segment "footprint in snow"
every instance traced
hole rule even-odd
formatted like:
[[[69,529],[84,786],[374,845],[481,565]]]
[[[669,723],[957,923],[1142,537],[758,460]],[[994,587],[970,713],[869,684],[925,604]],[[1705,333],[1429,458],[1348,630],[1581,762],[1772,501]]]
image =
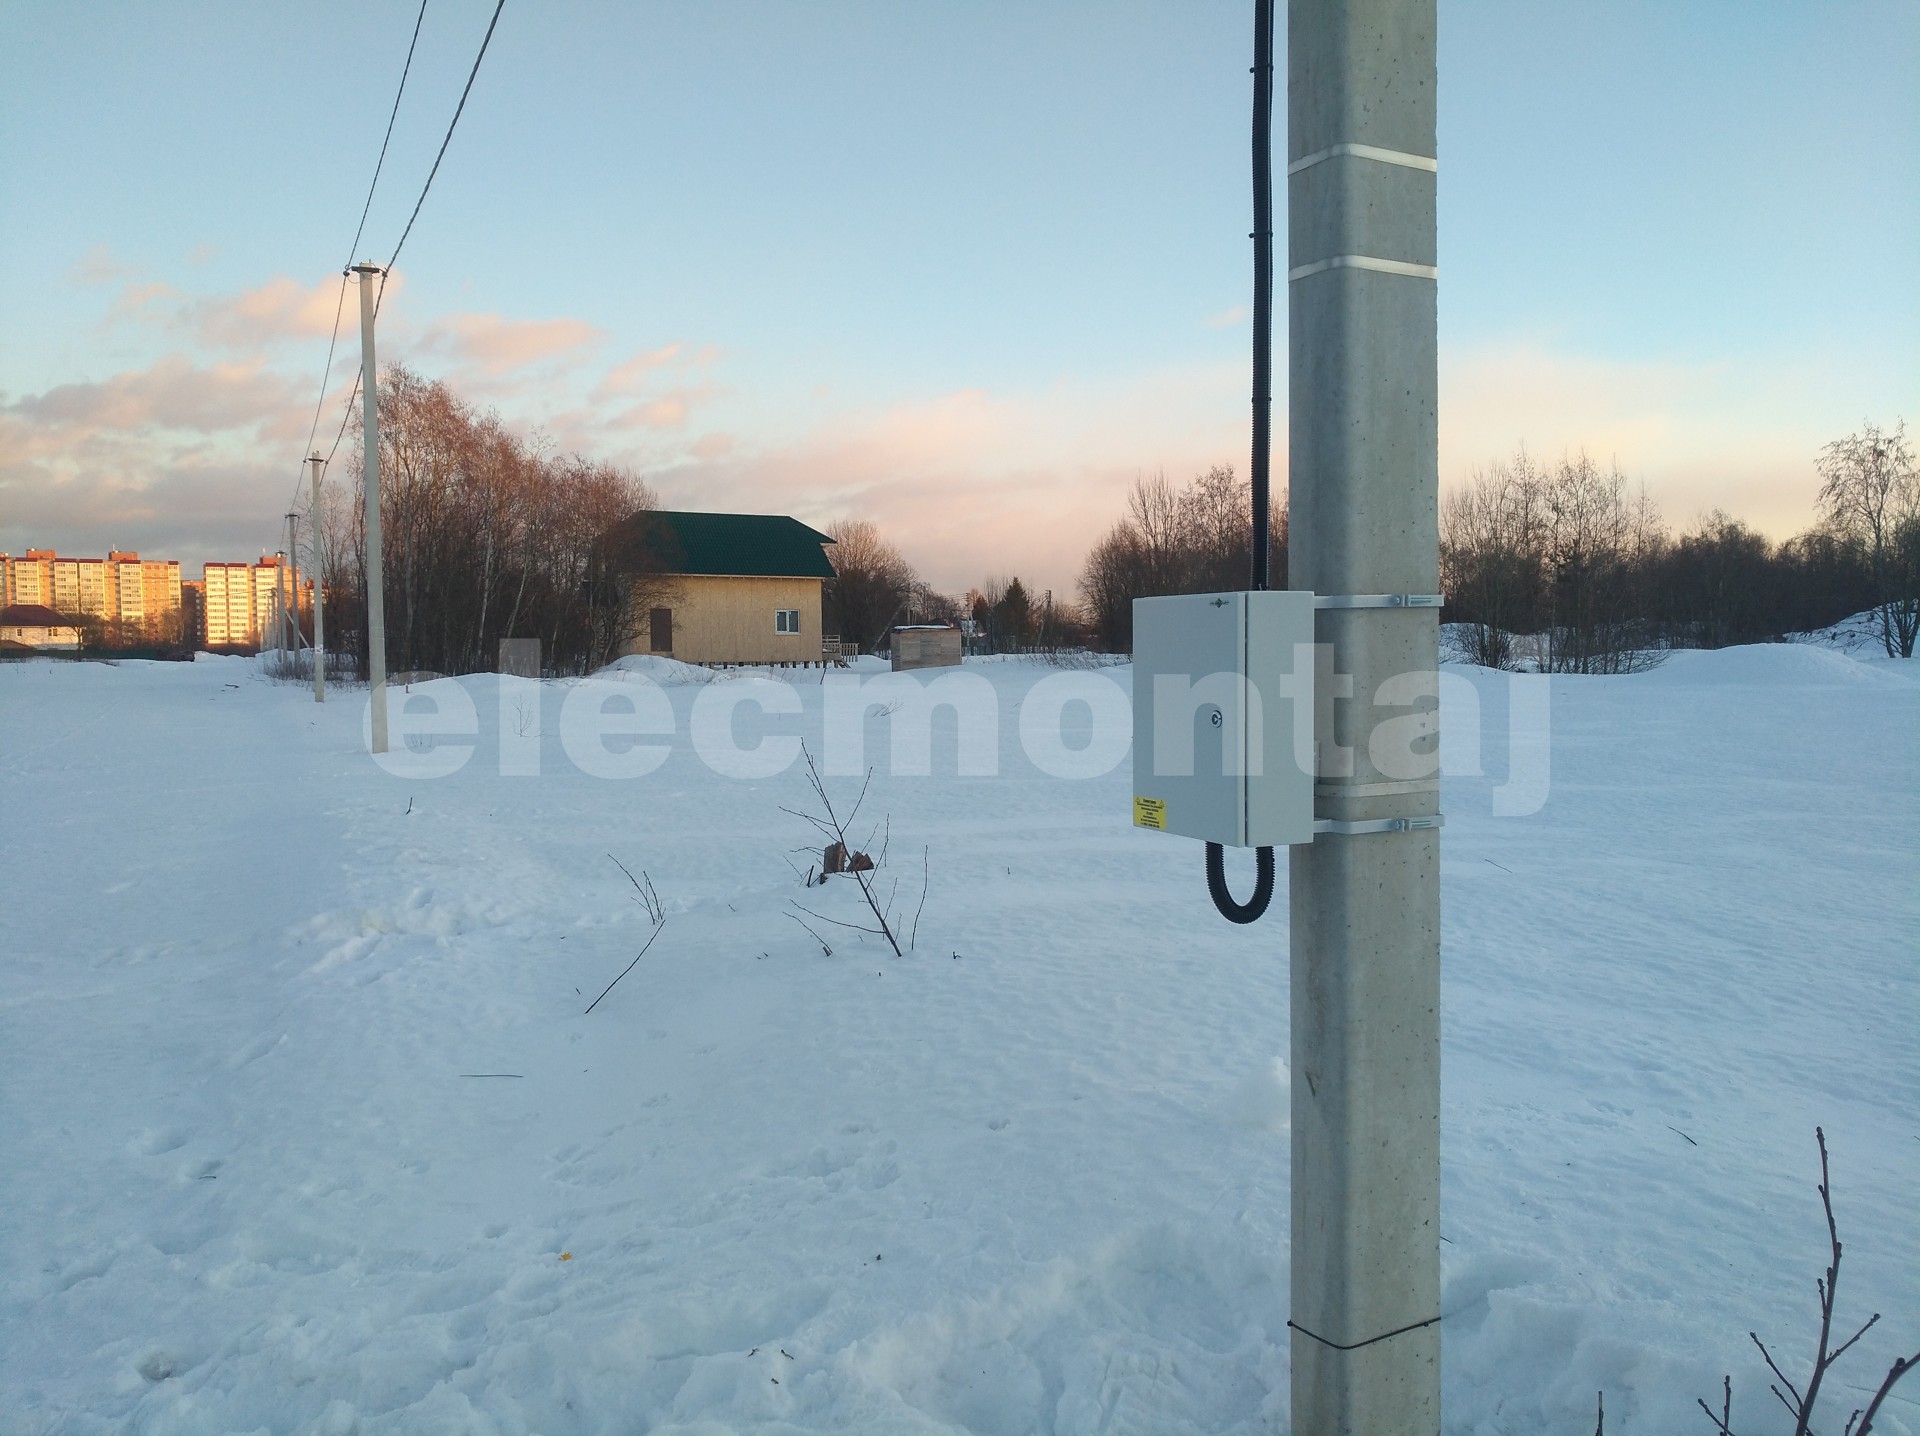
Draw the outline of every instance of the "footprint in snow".
[[[163,1126],[145,1129],[129,1146],[129,1150],[137,1155],[158,1156],[174,1151],[185,1145],[191,1136],[185,1128],[174,1126]]]

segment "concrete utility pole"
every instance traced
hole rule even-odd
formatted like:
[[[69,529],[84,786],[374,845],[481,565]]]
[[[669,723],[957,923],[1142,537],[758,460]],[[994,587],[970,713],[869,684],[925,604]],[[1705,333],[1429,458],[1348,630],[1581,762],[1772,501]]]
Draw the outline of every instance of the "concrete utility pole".
[[[1292,1136],[1292,1429],[1298,1436],[1439,1431],[1439,833],[1421,830],[1329,833],[1290,849]],[[1291,530],[1289,582],[1320,595],[1432,595],[1438,591],[1435,164],[1436,0],[1288,0],[1288,110]],[[1417,712],[1437,706],[1437,614],[1431,607],[1326,607],[1317,612],[1317,642],[1332,647],[1335,675],[1351,675],[1351,700],[1318,704],[1316,817],[1340,823],[1427,817],[1437,811],[1438,779],[1378,770],[1368,740],[1382,716],[1374,703],[1384,680],[1413,673]]]
[[[378,458],[377,373],[375,352],[373,276],[384,273],[379,267],[363,262],[351,271],[360,276],[359,289],[362,336],[362,372],[367,634],[372,723],[371,752],[379,755],[388,752],[388,739],[383,575]]]
[[[274,572],[274,596],[272,625],[273,633],[272,646],[283,654],[286,650],[286,593],[287,555],[284,550],[276,554],[277,562]]]
[[[314,671],[314,694],[316,703],[324,703],[324,682],[325,650],[323,602],[324,570],[321,554],[321,503],[320,490],[324,461],[316,451],[308,460],[311,468],[312,516],[310,524],[314,547],[313,568],[315,578],[313,655]]]
[[[286,516],[287,521],[289,590],[290,596],[289,628],[291,637],[291,650],[297,654],[302,645],[299,612],[299,573],[297,559],[297,514],[290,511]]]

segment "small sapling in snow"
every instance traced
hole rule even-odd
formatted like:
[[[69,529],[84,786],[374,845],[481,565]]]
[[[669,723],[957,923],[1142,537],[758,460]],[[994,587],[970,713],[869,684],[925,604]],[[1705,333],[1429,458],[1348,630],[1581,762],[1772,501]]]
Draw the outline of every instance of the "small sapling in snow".
[[[1833,1210],[1827,1150],[1822,1129],[1815,1128],[1821,1162],[1820,1192],[1829,1235],[1830,1259],[1824,1277],[1816,1279],[1821,1319],[1814,1361],[1804,1392],[1787,1376],[1756,1332],[1749,1335],[1776,1379],[1769,1387],[1795,1421],[1794,1436],[1807,1436],[1825,1378],[1838,1359],[1881,1319],[1875,1312],[1853,1335],[1837,1345],[1833,1345],[1833,1324],[1842,1251]],[[1856,1408],[1845,1425],[1845,1436],[1868,1436],[1885,1400],[1902,1377],[1920,1363],[1920,1351],[1913,1356],[1896,1358],[1866,1408]],[[1731,1427],[1731,1376],[1724,1378],[1721,1409],[1716,1413],[1702,1398],[1697,1402],[1720,1436],[1736,1436]]]
[[[657,939],[664,925],[665,917],[664,906],[644,869],[638,879],[609,852],[608,857],[619,867],[639,894],[638,900],[644,905],[652,925],[652,931],[635,958],[607,986],[586,1010],[584,1015],[590,1014],[621,979],[631,972]]]
[[[809,750],[801,748],[818,811],[781,809],[811,824],[826,841],[820,881],[824,884],[826,877],[843,871],[855,879],[876,925],[841,921],[795,903],[797,910],[818,921],[884,937],[897,957],[904,955],[889,917],[893,893],[884,904],[878,897],[874,879],[886,858],[888,821],[868,836],[869,847],[875,835],[882,838],[876,857],[856,848],[849,838],[849,828],[856,822],[873,776],[870,769],[854,802],[843,819],[833,802]],[[831,949],[811,927],[807,929],[830,955]]]

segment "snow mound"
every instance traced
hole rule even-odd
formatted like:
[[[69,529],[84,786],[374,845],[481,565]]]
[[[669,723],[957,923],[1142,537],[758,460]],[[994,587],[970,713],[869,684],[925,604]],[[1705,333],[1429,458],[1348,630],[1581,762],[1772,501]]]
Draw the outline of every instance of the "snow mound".
[[[1223,1222],[1221,1235],[1203,1235],[1168,1223],[1134,1230],[1077,1253],[1055,1258],[991,1291],[919,1314],[846,1350],[835,1363],[846,1384],[835,1407],[872,1430],[1008,1433],[1039,1429],[1067,1432],[1269,1431],[1286,1410],[1286,1277],[1270,1242],[1237,1223]]]
[[[1790,636],[1790,642],[1832,649],[1871,657],[1884,655],[1879,614],[1876,609],[1867,609],[1854,614],[1828,627]]]
[[[1236,1088],[1233,1103],[1233,1117],[1242,1126],[1255,1131],[1286,1134],[1290,1129],[1291,1099],[1288,1059],[1283,1056],[1269,1059],[1246,1074]]]
[[[1905,674],[1842,652],[1804,644],[1776,643],[1711,650],[1676,650],[1659,668],[1627,678],[1631,682],[1698,686],[1818,687],[1901,684],[1910,681]]]
[[[709,683],[716,677],[715,671],[708,667],[686,663],[667,657],[655,655],[629,655],[620,658],[598,671],[594,676],[603,678],[618,674],[636,674],[644,676],[664,686]]]

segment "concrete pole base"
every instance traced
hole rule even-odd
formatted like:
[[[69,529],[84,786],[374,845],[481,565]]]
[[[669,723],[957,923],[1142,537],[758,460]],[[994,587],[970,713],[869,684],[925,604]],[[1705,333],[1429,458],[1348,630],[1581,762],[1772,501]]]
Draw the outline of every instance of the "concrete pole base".
[[[1291,850],[1290,891],[1296,950],[1292,967],[1292,1407],[1294,1436],[1429,1436],[1439,1430],[1439,988],[1437,887],[1439,833],[1417,832],[1320,838]]]

